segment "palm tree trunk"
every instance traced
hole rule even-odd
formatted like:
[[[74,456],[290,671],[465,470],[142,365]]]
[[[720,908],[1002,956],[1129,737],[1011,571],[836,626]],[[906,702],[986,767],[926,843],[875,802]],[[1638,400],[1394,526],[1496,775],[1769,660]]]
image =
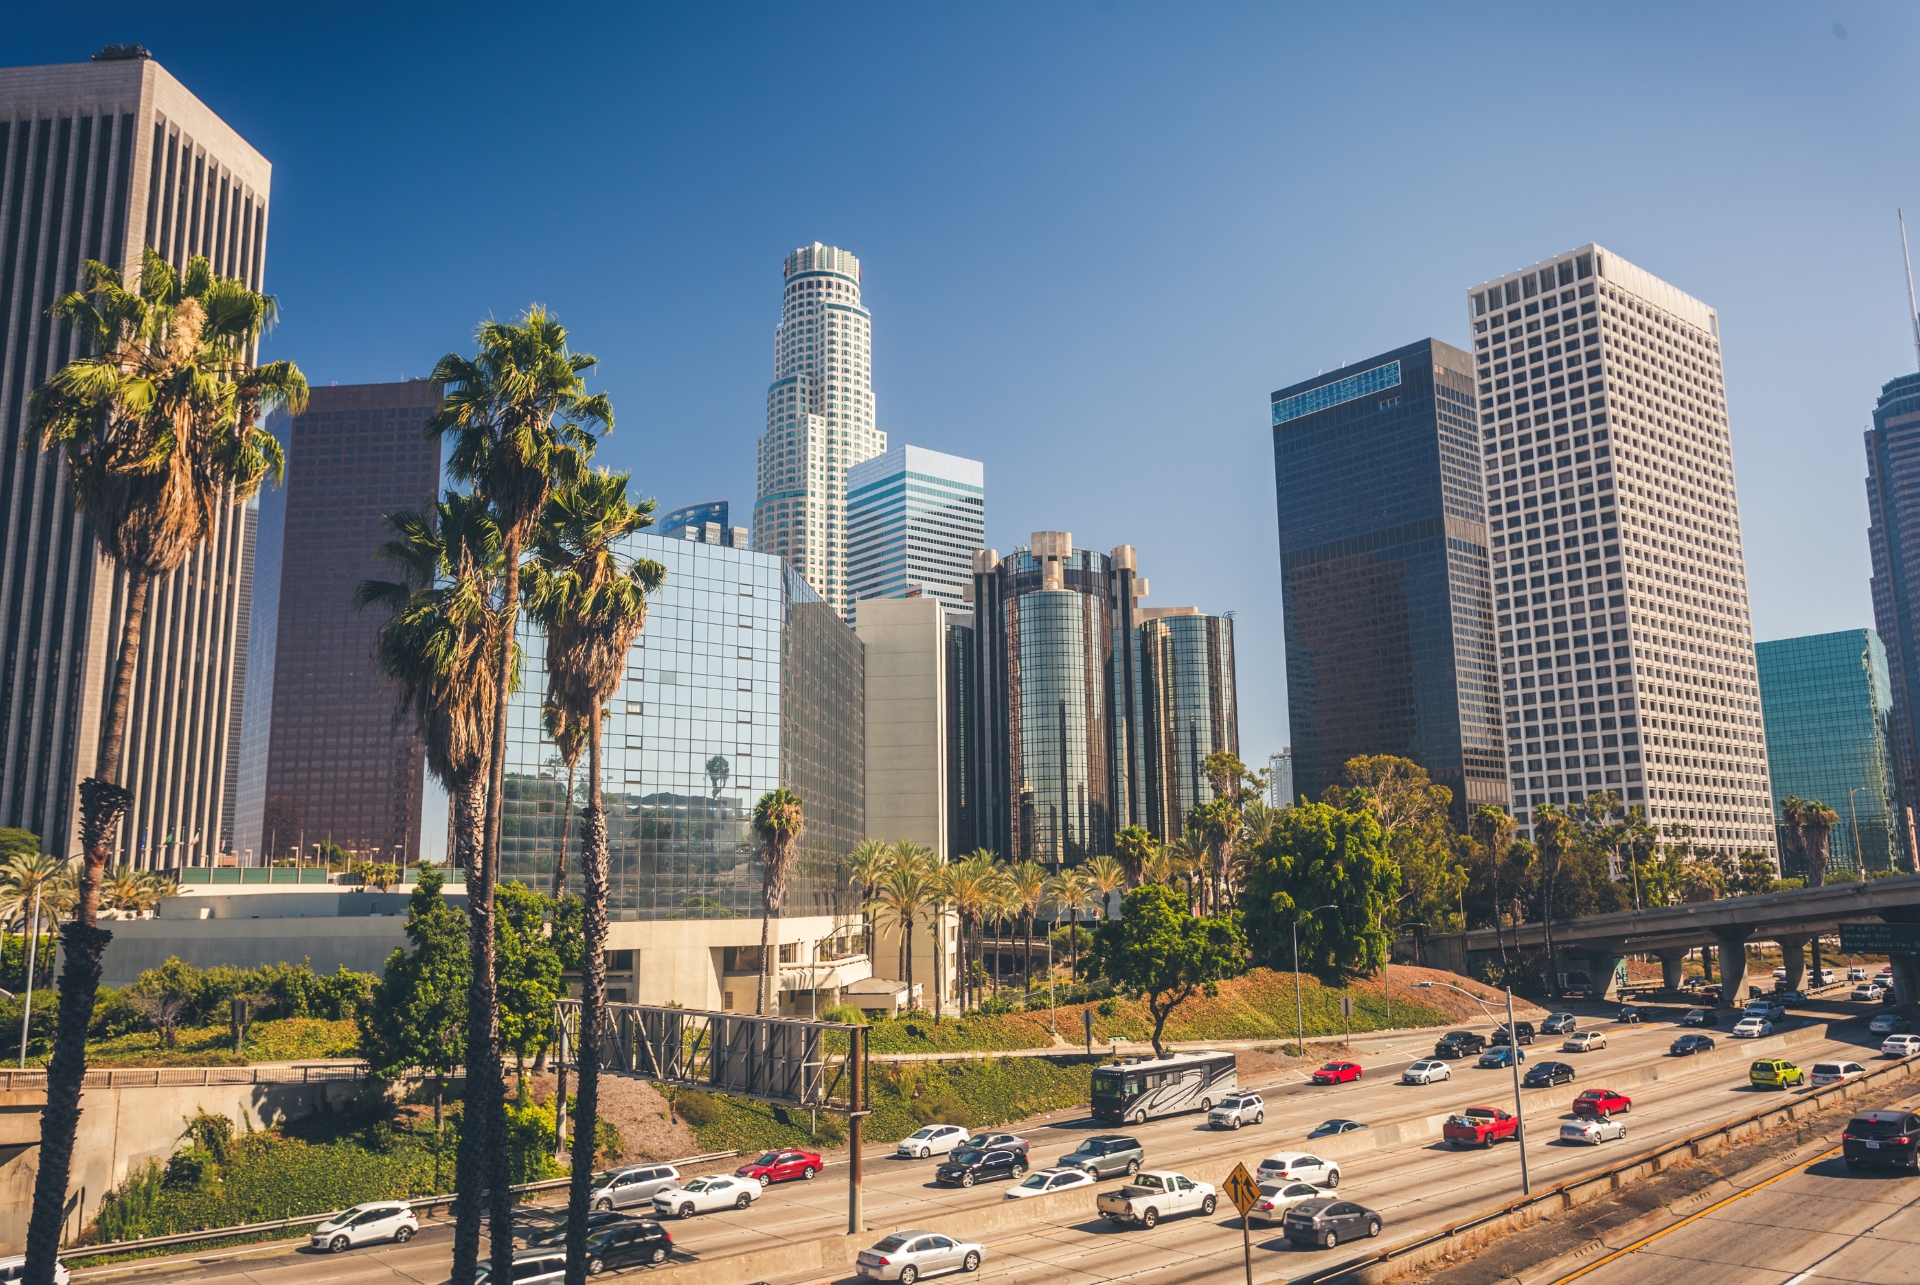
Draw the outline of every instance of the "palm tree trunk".
[[[767,1016],[768,966],[768,958],[770,947],[770,927],[772,911],[771,905],[763,898],[762,930],[757,985],[758,993],[756,1011],[759,1016]],[[774,858],[769,854],[766,859],[770,861]]]
[[[553,882],[552,896],[557,900],[564,896],[566,880],[567,843],[574,798],[574,767],[569,765],[567,780],[567,795],[563,810]]]
[[[584,982],[579,1040],[576,1051],[577,1076],[572,1157],[568,1200],[566,1285],[583,1285],[586,1272],[586,1242],[596,1139],[599,1041],[605,1003],[607,912],[609,872],[608,831],[599,791],[601,723],[597,701],[588,716],[588,744],[589,778],[583,816],[583,878],[584,882],[583,947]]]
[[[496,1111],[504,1088],[500,1079],[497,1042],[493,1056],[494,1077],[489,1084],[486,1069],[490,1062],[480,1050],[481,1039],[469,1037],[466,1054],[467,1075],[462,1089],[463,1113],[455,1163],[455,1190],[462,1196],[456,1214],[452,1280],[460,1280],[463,1267],[469,1282],[477,1260],[483,1215],[478,1193],[488,1185],[488,1146],[489,1102]],[[457,785],[454,795],[458,850],[464,861],[469,913],[470,978],[467,1021],[470,1032],[488,1030],[479,972],[484,958],[488,972],[487,990],[492,991],[492,898],[489,884],[484,922],[476,909],[476,888],[487,879],[486,846],[487,792],[482,772],[475,772],[470,779]]]
[[[929,916],[929,933],[933,940],[936,988],[934,1011],[936,1024],[942,1023],[944,1012],[944,990],[945,986],[944,969],[945,958],[944,941],[944,918],[942,909],[936,906]]]
[[[27,1235],[26,1280],[52,1282],[66,1216],[66,1204],[85,1073],[85,1044],[110,933],[97,926],[100,886],[130,794],[117,781],[151,582],[147,577],[130,577],[112,699],[93,775],[80,784],[81,824],[85,856],[75,917],[61,931],[66,960],[60,978],[57,1026],[47,1076],[47,1093],[41,1121],[40,1156]]]
[[[1077,944],[1078,906],[1069,906],[1070,926],[1069,946],[1070,950],[1070,979],[1078,981]]]
[[[915,1008],[919,1007],[913,997],[913,967],[911,953],[911,938],[913,930],[913,917],[909,915],[903,917],[901,925],[902,933],[904,967],[903,971],[909,1006]]]

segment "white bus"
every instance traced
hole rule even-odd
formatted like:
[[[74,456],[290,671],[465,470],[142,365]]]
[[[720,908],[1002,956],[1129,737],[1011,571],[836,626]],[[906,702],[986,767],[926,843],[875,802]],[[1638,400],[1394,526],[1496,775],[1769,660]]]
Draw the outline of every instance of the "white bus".
[[[1140,1124],[1149,1119],[1186,1111],[1210,1111],[1215,1103],[1237,1091],[1237,1063],[1232,1052],[1202,1051],[1138,1059],[1097,1067],[1092,1071],[1091,1100],[1093,1118],[1104,1122]]]

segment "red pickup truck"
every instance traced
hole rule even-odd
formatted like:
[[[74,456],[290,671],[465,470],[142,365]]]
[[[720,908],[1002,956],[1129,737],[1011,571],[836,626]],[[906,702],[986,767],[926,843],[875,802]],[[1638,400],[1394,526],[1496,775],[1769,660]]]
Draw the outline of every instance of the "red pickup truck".
[[[1502,1110],[1484,1106],[1474,1106],[1448,1118],[1443,1124],[1443,1138],[1457,1148],[1471,1145],[1488,1148],[1495,1142],[1516,1137],[1518,1122],[1516,1117]]]

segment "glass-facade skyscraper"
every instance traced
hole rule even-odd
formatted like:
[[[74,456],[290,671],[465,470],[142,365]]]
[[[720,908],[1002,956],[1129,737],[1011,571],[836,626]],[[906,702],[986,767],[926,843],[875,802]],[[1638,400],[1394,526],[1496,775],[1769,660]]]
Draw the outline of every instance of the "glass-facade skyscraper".
[[[1162,843],[1182,834],[1192,808],[1211,801],[1215,791],[1203,765],[1208,755],[1222,750],[1239,753],[1233,617],[1205,615],[1194,608],[1140,608],[1137,630],[1138,706],[1134,719],[1142,771],[1135,773],[1142,823]]]
[[[1792,796],[1824,802],[1839,815],[1830,837],[1831,870],[1911,869],[1906,820],[1893,754],[1893,700],[1886,651],[1874,630],[1852,630],[1761,642],[1756,652],[1771,764],[1772,793],[1776,799]],[[1783,875],[1801,876],[1790,844],[1781,845]]]
[[[1507,804],[1485,518],[1478,482],[1472,357],[1465,352],[1429,338],[1273,392],[1271,418],[1275,453],[1294,791],[1316,800],[1355,755],[1393,754],[1411,759],[1453,792],[1456,823],[1481,804]]]
[[[1920,604],[1915,601],[1920,579],[1920,374],[1909,374],[1885,383],[1873,413],[1873,427],[1864,434],[1868,464],[1869,540],[1872,563],[1871,586],[1877,632],[1885,647],[1890,681],[1895,762],[1903,797],[1910,807],[1920,796]]]
[[[872,598],[900,598],[917,594],[937,598],[950,608],[962,609],[971,580],[971,556],[984,545],[984,468],[980,462],[903,444],[851,468],[847,474],[847,512],[849,573],[854,601]]]

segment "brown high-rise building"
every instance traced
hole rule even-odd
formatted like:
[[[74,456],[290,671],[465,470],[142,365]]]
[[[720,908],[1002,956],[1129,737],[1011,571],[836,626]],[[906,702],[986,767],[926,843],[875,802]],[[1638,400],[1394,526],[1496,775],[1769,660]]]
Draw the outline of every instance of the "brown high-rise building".
[[[256,865],[326,841],[380,862],[418,857],[425,751],[410,721],[395,719],[395,691],[374,665],[374,646],[384,611],[354,609],[352,595],[361,580],[398,578],[398,571],[376,554],[391,534],[385,516],[430,505],[439,493],[440,445],[423,437],[423,423],[440,401],[440,385],[417,379],[400,383],[315,387],[305,413],[273,424],[289,454],[287,486],[262,496],[252,590],[253,620],[233,848]]]
[[[86,261],[103,261],[133,283],[146,246],[177,267],[204,255],[215,270],[261,290],[271,167],[261,155],[139,48],[122,45],[80,64],[0,69],[0,825],[35,831],[47,853],[78,854],[77,783],[97,770],[100,731],[122,624],[126,582],[100,554],[93,530],[71,505],[60,461],[24,440],[30,395],[50,374],[82,351],[81,336],[47,314],[54,300],[83,286]],[[220,510],[207,541],[151,590],[118,778],[133,794],[114,859],[152,868],[206,863],[225,829],[224,806],[238,658],[248,647],[241,598],[246,526],[241,506]]]

